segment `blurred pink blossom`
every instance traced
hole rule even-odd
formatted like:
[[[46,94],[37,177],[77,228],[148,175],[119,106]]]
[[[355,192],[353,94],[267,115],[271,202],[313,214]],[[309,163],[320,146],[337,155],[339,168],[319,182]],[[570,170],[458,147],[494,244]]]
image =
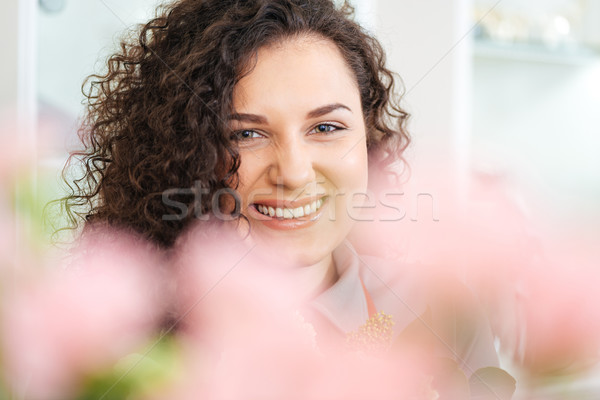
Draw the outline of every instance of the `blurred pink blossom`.
[[[528,194],[527,189],[515,184],[505,177],[481,175],[470,180],[468,193],[462,197],[457,194],[456,182],[444,181],[434,176],[422,177],[425,184],[420,189],[430,187],[431,191],[385,184],[378,188],[379,193],[397,193],[397,216],[406,211],[404,218],[397,221],[385,221],[393,209],[381,205],[369,210],[370,221],[359,223],[360,229],[352,235],[357,248],[364,253],[421,263],[422,269],[416,273],[431,277],[453,274],[460,277],[478,296],[485,305],[496,336],[499,337],[502,350],[513,356],[526,373],[539,374],[571,373],[600,361],[600,291],[600,274],[597,251],[591,248],[583,232],[572,232],[568,242],[551,240],[542,226],[552,226],[552,218],[542,200]],[[428,202],[418,213],[410,210],[420,193],[431,193],[432,208]],[[537,205],[537,219],[530,210]]]
[[[17,282],[2,304],[1,336],[6,378],[12,390],[28,399],[64,399],[75,389],[84,375],[110,367],[120,358],[141,348],[155,330],[163,308],[156,256],[133,238],[125,235],[103,231],[86,235],[75,251],[70,265],[63,269],[58,266],[49,273],[36,279]]]
[[[590,252],[582,249],[575,253],[566,252],[556,247],[546,262],[524,271],[522,285],[521,303],[524,327],[524,351],[522,355],[522,363],[533,374],[577,372],[600,361],[600,290],[600,273],[597,262],[593,262]]]
[[[294,281],[294,271],[268,261],[256,248],[235,236],[235,232],[225,230],[197,229],[181,241],[177,261],[180,284],[178,289],[180,328],[178,335],[183,347],[184,361],[183,374],[168,392],[155,395],[157,399],[195,399],[200,397],[214,399],[324,399],[333,398],[356,399],[372,398],[391,399],[414,397],[418,399],[435,400],[438,394],[431,388],[431,377],[427,374],[422,360],[417,361],[407,355],[390,353],[390,357],[373,357],[365,353],[323,347],[315,341],[315,329],[302,315],[307,298]]]

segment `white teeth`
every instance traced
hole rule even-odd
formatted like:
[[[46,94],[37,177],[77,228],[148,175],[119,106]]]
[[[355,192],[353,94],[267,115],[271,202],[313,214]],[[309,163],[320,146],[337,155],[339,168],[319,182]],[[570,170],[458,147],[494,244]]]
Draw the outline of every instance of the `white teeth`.
[[[294,209],[284,208],[278,208],[270,206],[261,205],[257,204],[256,209],[261,213],[267,216],[288,219],[297,218],[301,218],[308,215],[315,213],[324,203],[322,199],[320,199],[313,202],[302,207],[298,207]]]
[[[304,211],[303,207],[298,207],[291,212],[293,212],[294,218],[300,218],[304,216]]]

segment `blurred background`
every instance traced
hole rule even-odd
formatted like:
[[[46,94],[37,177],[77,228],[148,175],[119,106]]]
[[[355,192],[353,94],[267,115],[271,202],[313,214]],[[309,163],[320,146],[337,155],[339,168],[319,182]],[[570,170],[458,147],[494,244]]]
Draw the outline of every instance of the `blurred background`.
[[[406,90],[404,105],[413,115],[410,125],[415,144],[407,156],[414,170],[427,169],[434,174],[450,174],[454,176],[457,196],[469,195],[469,177],[476,175],[507,182],[524,182],[529,191],[553,217],[576,229],[600,233],[600,93],[600,0],[352,0],[359,21],[380,38],[387,50],[390,66],[402,77]],[[83,111],[81,87],[86,75],[104,70],[104,59],[115,49],[122,32],[152,17],[157,0],[5,0],[0,24],[3,60],[0,64],[0,103],[4,120],[20,121],[9,143],[20,142],[38,152],[30,189],[35,203],[40,204],[60,194],[58,175],[69,151],[77,146],[76,130]]]
[[[414,193],[431,193],[433,221],[444,220],[444,206],[466,199],[493,203],[493,196],[502,192],[526,219],[534,220],[555,243],[567,242],[575,237],[599,249],[600,225],[600,0],[352,0],[358,21],[379,38],[387,51],[389,67],[401,76],[404,88],[403,106],[412,114],[409,127],[414,143],[406,155],[412,174],[409,184]],[[45,203],[64,194],[60,174],[70,151],[80,146],[76,133],[84,112],[82,85],[88,75],[105,71],[105,58],[116,50],[123,33],[152,17],[158,0],[4,0],[0,21],[0,37],[3,57],[0,67],[0,183],[4,184],[14,162],[28,165],[16,178],[16,191],[0,184],[0,201],[11,203],[16,211],[15,222],[0,214],[0,221],[24,232],[46,237],[53,229],[39,223]],[[500,188],[487,197],[481,195],[481,183]],[[427,247],[431,231],[425,229],[416,240]],[[449,186],[450,196],[459,201],[443,203],[449,187],[440,188],[440,182]],[[502,221],[501,215],[491,221]],[[420,218],[410,218],[409,224]]]

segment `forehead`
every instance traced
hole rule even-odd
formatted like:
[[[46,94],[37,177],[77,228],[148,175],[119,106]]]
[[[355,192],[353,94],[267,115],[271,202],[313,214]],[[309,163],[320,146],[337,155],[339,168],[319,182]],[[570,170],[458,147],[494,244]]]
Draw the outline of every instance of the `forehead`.
[[[345,61],[340,50],[332,41],[323,38],[305,36],[285,40],[259,49],[250,72],[239,81],[234,90],[234,108],[239,112],[243,109],[258,107],[267,107],[275,103],[281,106],[310,107],[317,103],[329,104],[343,99],[347,101],[359,99],[359,90],[353,73]]]

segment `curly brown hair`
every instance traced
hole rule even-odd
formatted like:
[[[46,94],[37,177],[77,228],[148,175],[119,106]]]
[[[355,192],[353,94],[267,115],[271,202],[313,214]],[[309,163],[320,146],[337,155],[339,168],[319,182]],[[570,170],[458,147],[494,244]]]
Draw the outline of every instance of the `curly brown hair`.
[[[139,28],[139,34],[122,40],[119,51],[108,58],[106,74],[89,76],[86,82],[87,113],[79,133],[85,149],[71,154],[67,167],[76,159],[83,168],[83,175],[69,183],[70,193],[61,201],[72,226],[99,223],[133,230],[161,247],[169,248],[195,217],[213,212],[212,195],[221,190],[236,188],[240,158],[228,124],[232,108],[233,89],[259,48],[293,36],[308,34],[328,39],[337,45],[357,80],[365,119],[370,166],[376,164],[388,169],[402,159],[402,152],[410,141],[405,126],[408,115],[399,105],[400,96],[394,94],[394,75],[385,65],[385,54],[379,42],[352,20],[353,10],[346,2],[338,8],[329,0],[179,0],[169,5],[159,7],[155,18]],[[169,197],[186,207],[187,212],[183,218],[163,218],[174,212],[163,200],[164,192],[182,188]],[[206,195],[198,202],[195,191],[201,187]]]

